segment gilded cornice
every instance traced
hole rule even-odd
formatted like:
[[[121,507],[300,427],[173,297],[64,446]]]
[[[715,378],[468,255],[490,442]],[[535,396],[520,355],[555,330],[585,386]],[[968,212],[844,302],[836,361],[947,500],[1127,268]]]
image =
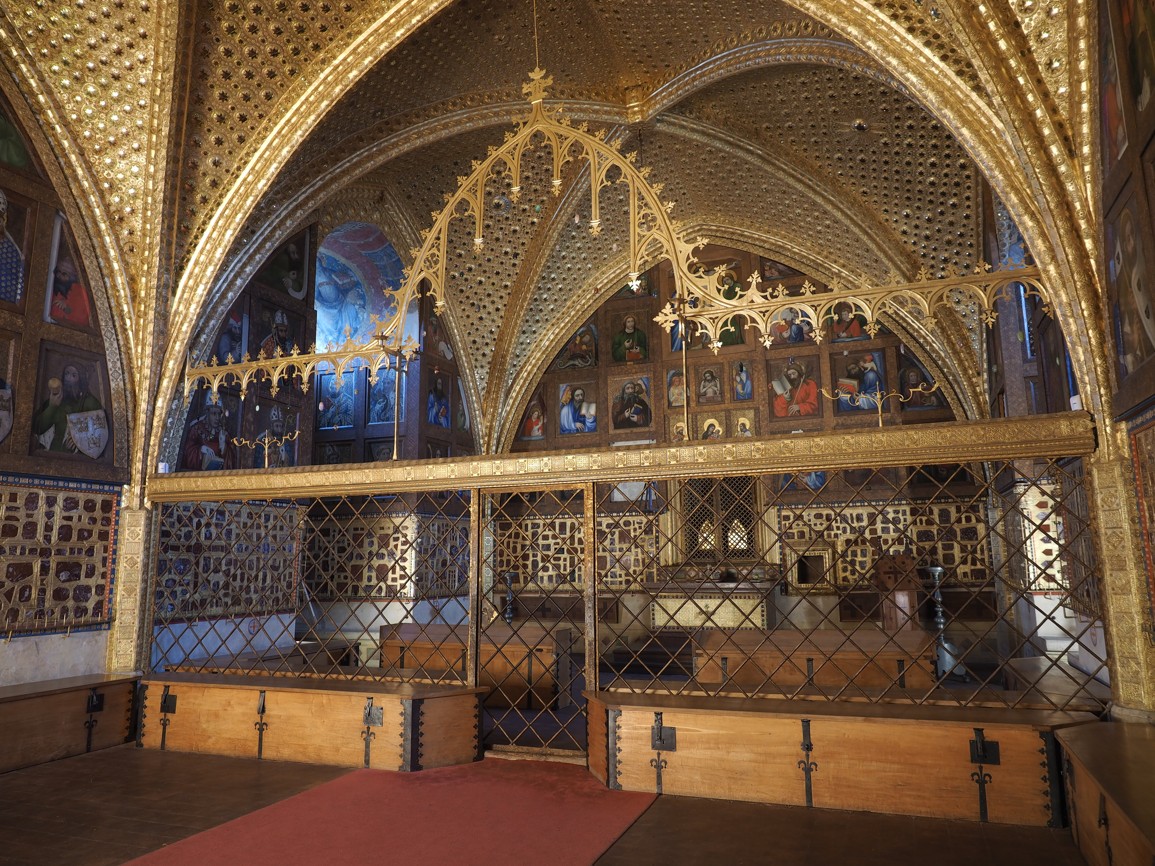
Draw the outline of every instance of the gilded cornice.
[[[789,0],[794,5],[820,18],[891,70],[952,133],[983,169],[985,176],[1008,207],[1040,267],[1070,349],[1077,378],[1084,390],[1085,406],[1099,417],[1110,417],[1110,371],[1098,306],[1098,291],[1084,227],[1073,218],[1077,205],[1051,161],[1045,147],[1038,143],[1024,153],[1018,135],[1036,124],[1035,113],[1023,109],[1016,96],[1006,94],[1018,86],[1015,77],[1005,71],[991,80],[999,84],[997,91],[980,96],[923,44],[913,39],[886,11],[865,0],[852,0],[834,5],[816,0]],[[971,39],[956,35],[957,44],[973,51]],[[996,112],[986,100],[999,106]]]
[[[404,461],[339,466],[299,467],[273,472],[233,471],[155,475],[148,479],[148,498],[154,502],[203,501],[396,493],[450,489],[527,489],[635,479],[662,480],[699,476],[871,468],[1016,459],[1043,459],[1090,454],[1095,446],[1094,431],[1087,413],[1072,412],[1046,416],[922,425],[749,440],[739,442],[552,452],[525,456],[471,457],[422,462]]]

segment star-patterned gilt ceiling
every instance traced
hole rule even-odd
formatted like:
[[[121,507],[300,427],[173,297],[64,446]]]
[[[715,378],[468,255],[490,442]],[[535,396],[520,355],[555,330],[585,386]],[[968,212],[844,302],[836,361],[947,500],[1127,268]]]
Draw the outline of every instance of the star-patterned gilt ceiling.
[[[720,242],[783,260],[822,279],[900,279],[974,263],[982,247],[984,175],[1019,224],[1055,293],[1090,406],[1097,406],[1108,380],[1092,318],[1099,309],[1093,187],[1078,180],[1093,175],[1089,56],[1094,33],[1091,0],[976,4],[962,0],[719,0],[677,4],[661,0],[537,0],[537,53],[532,0],[400,0],[387,6],[368,0],[30,0],[0,11],[0,44],[16,87],[5,91],[24,124],[39,129],[56,186],[69,188],[84,257],[107,286],[134,409],[134,466],[149,465],[188,352],[263,258],[293,231],[317,219],[325,231],[350,215],[379,223],[405,257],[445,195],[526,108],[519,86],[538,61],[554,76],[552,92],[574,120],[603,126],[650,166],[683,224]],[[571,229],[571,217],[589,204],[576,177],[516,267],[491,275],[498,291],[463,280],[449,300],[453,330],[471,359],[479,411],[514,401],[530,376],[516,360],[528,332],[558,339],[596,298],[576,303],[617,279],[613,227],[595,242]],[[925,346],[980,407],[982,339],[971,329],[969,339]]]
[[[705,23],[697,12],[663,3],[639,3],[625,16],[619,3],[539,4],[540,59],[554,77],[552,92],[574,120],[604,126],[647,164],[682,222],[693,231],[791,263],[822,279],[861,280],[911,279],[921,266],[935,272],[975,265],[981,250],[980,172],[947,130],[868,57],[825,27],[785,4],[727,2]],[[242,238],[268,237],[270,214],[280,214],[277,238],[323,208],[374,187],[390,193],[359,213],[361,220],[420,229],[489,145],[496,144],[527,105],[519,89],[534,61],[532,5],[471,1],[447,8],[373,67],[304,139],[251,217]],[[524,206],[501,218],[492,247],[507,253],[481,268],[463,236],[459,253],[472,261],[450,288],[449,317],[475,384],[475,419],[515,410],[537,371],[524,369],[531,345],[558,342],[589,310],[592,298],[613,288],[626,228],[624,211],[607,218],[603,235],[593,239],[570,218],[589,211],[588,189],[576,178],[570,196],[559,204],[552,229],[538,211]],[[973,397],[979,357],[935,360],[964,375]],[[418,240],[405,230],[394,242],[404,255]],[[203,192],[183,210],[191,229]],[[233,249],[238,258],[254,252],[241,244]]]

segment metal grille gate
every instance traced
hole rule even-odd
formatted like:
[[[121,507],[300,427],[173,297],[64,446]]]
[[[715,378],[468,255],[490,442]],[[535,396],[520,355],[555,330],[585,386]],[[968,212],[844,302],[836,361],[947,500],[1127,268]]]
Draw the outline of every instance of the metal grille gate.
[[[544,489],[456,490],[161,504],[156,522],[150,669],[486,686],[483,733],[487,747],[580,752],[586,744],[583,690],[994,706],[1100,709],[1110,693],[1095,677],[1107,672],[1094,544],[1091,539],[1082,459],[1076,458],[650,480],[636,477]]]

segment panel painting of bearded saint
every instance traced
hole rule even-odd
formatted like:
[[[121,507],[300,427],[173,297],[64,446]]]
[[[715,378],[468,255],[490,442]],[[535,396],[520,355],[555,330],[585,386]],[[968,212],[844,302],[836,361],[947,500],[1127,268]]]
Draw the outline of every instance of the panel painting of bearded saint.
[[[26,296],[28,239],[30,203],[6,189],[0,189],[0,305],[7,305],[11,308],[21,309]]]
[[[0,443],[5,442],[11,431],[14,414],[14,382],[17,358],[19,353],[19,335],[11,331],[0,330]]]
[[[111,419],[107,410],[109,389],[105,360],[97,355],[61,345],[43,343],[41,350],[29,453],[35,455],[65,456],[110,463],[112,456],[112,441]]]
[[[823,414],[822,407],[821,384],[818,379],[818,356],[788,356],[771,360],[769,364],[769,388],[770,416],[773,421],[800,420],[818,417]]]
[[[641,313],[630,312],[623,316],[611,343],[611,356],[615,362],[631,362],[644,361],[649,358],[648,343],[648,336],[644,328],[645,316]]]
[[[91,294],[78,266],[78,260],[68,227],[63,215],[58,213],[55,218],[50,256],[48,286],[45,299],[44,321],[84,330],[93,331],[96,325]]]
[[[292,313],[277,304],[254,299],[252,315],[253,338],[255,343],[253,354],[266,358],[290,354],[295,346],[301,351],[306,351],[308,347],[304,343],[304,325],[302,317]]]
[[[558,429],[562,435],[597,432],[597,412],[593,384],[563,384],[559,386]]]
[[[638,377],[614,378],[609,379],[609,388],[612,399],[611,419],[614,430],[631,430],[651,427],[653,416],[651,404],[650,379],[647,375]]]

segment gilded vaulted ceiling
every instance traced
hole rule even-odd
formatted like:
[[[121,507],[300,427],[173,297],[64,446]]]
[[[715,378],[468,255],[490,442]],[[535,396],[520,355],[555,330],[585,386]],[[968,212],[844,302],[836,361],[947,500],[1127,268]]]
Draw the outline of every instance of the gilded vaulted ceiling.
[[[646,158],[679,198],[679,217],[761,252],[804,263],[822,237],[828,269],[867,274],[970,259],[979,229],[975,158],[1015,216],[1051,282],[1059,286],[1058,310],[1076,326],[1075,363],[1089,380],[1111,379],[1097,350],[1092,129],[1089,0],[1010,0],[986,5],[956,0],[713,0],[699,5],[646,0],[537,2],[542,63],[555,75],[554,92],[575,116],[642,132]],[[82,242],[97,251],[112,305],[124,314],[129,369],[143,392],[136,427],[147,438],[151,400],[166,404],[186,350],[225,294],[284,236],[316,215],[388,210],[402,253],[461,172],[451,164],[466,165],[524,107],[518,85],[534,62],[532,0],[400,0],[386,7],[368,0],[27,0],[0,10],[0,38],[23,120],[41,125],[86,228]],[[788,201],[787,215],[762,216],[749,199]],[[692,172],[677,151],[710,153]],[[381,195],[337,200],[340,191],[372,188]],[[528,295],[515,303],[517,316],[536,316]],[[840,219],[819,217],[841,200]],[[735,188],[716,181],[724,164]],[[137,466],[150,446],[137,443]]]

